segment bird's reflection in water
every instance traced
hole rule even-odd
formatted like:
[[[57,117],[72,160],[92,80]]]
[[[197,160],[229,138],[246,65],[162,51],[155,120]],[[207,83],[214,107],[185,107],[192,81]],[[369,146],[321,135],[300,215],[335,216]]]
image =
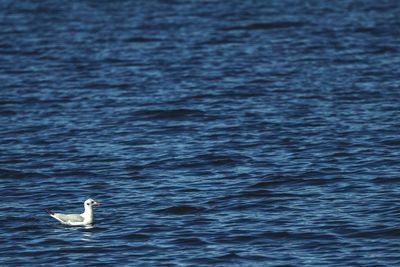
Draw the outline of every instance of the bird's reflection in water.
[[[93,224],[89,224],[91,225],[86,225],[85,224],[84,229],[89,230],[94,228]],[[83,231],[86,232],[91,232],[89,231]]]
[[[87,225],[83,227],[82,232],[83,233],[82,240],[85,241],[93,241],[93,234],[92,229],[95,227],[92,225]]]

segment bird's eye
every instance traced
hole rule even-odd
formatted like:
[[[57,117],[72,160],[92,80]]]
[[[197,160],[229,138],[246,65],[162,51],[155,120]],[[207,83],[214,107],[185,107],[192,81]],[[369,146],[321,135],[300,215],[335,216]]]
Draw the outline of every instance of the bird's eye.
[[[90,205],[90,203],[87,203],[87,205]]]

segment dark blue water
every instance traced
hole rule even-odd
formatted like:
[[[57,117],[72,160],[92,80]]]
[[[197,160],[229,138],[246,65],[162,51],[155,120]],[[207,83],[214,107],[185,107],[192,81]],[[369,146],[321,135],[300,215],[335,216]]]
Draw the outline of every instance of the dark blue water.
[[[400,1],[242,1],[0,1],[0,266],[8,266],[301,266],[400,266]],[[44,207],[63,212],[81,213],[83,201],[90,196],[105,204],[96,210],[94,228],[64,227],[45,213]]]

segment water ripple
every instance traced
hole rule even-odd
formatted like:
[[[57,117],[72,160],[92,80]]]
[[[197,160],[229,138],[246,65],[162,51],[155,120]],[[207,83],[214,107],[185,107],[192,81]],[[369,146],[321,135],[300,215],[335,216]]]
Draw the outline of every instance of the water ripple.
[[[312,4],[304,1],[167,1],[67,2],[62,5],[47,1],[0,1],[1,38],[0,143],[0,215],[1,234],[0,262],[2,266],[37,266],[41,265],[100,266],[399,266],[398,198],[400,141],[398,133],[399,104],[398,37],[400,5],[395,1],[316,1]],[[81,213],[83,201],[90,196],[104,203],[95,210],[93,227],[63,227],[43,210],[49,208],[61,212]]]

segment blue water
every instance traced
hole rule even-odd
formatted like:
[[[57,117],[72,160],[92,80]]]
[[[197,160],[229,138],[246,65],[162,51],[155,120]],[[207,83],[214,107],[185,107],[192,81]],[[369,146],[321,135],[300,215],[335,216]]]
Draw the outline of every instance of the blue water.
[[[0,266],[353,266],[400,266],[400,1],[388,1],[117,1],[3,1],[0,8]],[[105,204],[95,210],[94,228],[65,227],[47,215],[44,209],[51,208],[59,212],[81,213],[83,201],[89,196]]]

